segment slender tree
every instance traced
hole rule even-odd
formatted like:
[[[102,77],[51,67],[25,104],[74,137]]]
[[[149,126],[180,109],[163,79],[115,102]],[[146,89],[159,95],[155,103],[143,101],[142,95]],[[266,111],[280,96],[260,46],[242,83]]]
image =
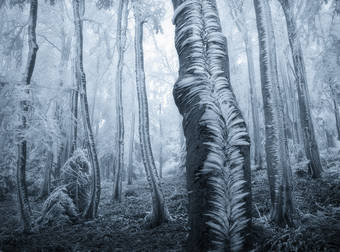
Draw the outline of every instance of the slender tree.
[[[293,2],[290,0],[278,0],[282,7],[285,16],[287,27],[289,42],[293,59],[294,69],[295,73],[300,113],[300,118],[301,124],[303,131],[303,140],[306,156],[309,161],[308,167],[308,171],[313,178],[317,178],[321,176],[322,168],[319,151],[315,135],[311,112],[310,105],[309,93],[307,83],[306,73],[302,50],[297,29],[296,22],[295,18],[293,14],[292,5]]]
[[[92,129],[89,112],[89,108],[87,99],[86,84],[86,78],[83,66],[83,22],[81,16],[84,17],[85,8],[85,4],[84,0],[73,0],[73,8],[74,22],[76,38],[76,62],[75,71],[76,81],[80,88],[80,98],[81,104],[82,118],[88,151],[88,153],[92,168],[93,182],[90,202],[86,210],[84,215],[89,218],[94,218],[97,214],[100,198],[101,189],[100,180],[100,172],[99,163],[96,150]]]
[[[27,192],[26,177],[27,151],[27,140],[24,138],[20,138],[18,146],[18,152],[17,175],[17,184],[19,205],[21,216],[24,226],[24,231],[30,231],[31,227],[31,210]],[[28,46],[29,50],[24,74],[23,83],[26,85],[25,90],[25,98],[28,99],[30,85],[35,65],[37,55],[38,47],[36,40],[36,28],[37,20],[38,4],[38,0],[31,0],[30,3],[29,19],[28,24]],[[27,130],[29,126],[28,123],[28,116],[30,105],[28,100],[24,100],[21,104],[23,111],[22,118],[21,116],[22,124],[22,130]]]
[[[163,176],[163,143],[162,145],[163,135],[162,118],[162,106],[160,103],[159,108],[159,133],[160,139],[159,156],[159,175],[161,179]]]
[[[164,197],[160,182],[152,151],[149,130],[149,122],[148,105],[145,80],[144,63],[143,40],[143,26],[146,21],[145,17],[143,15],[141,0],[135,0],[133,3],[135,22],[135,61],[136,79],[137,93],[139,108],[139,131],[141,150],[142,157],[149,186],[151,190],[152,202],[152,211],[147,219],[147,226],[154,227],[170,220],[171,218],[168,212],[167,206]]]
[[[128,160],[128,181],[128,185],[131,185],[132,183],[134,171],[133,166],[133,159],[134,147],[135,123],[135,110],[133,110],[131,126],[130,133],[129,153]]]
[[[249,33],[245,18],[244,9],[244,1],[236,0],[228,0],[229,8],[234,21],[238,29],[242,36],[246,50],[247,61],[248,67],[249,91],[250,91],[251,109],[252,116],[253,136],[254,162],[255,166],[260,167],[262,166],[262,147],[260,136],[260,126],[258,106],[256,87],[255,75],[253,55],[253,49],[252,44],[249,37]]]
[[[123,73],[124,59],[124,55],[126,40],[126,33],[128,22],[128,0],[119,0],[118,14],[117,25],[117,39],[118,61],[116,73],[116,112],[117,128],[116,126],[117,134],[117,154],[118,156],[115,163],[114,175],[113,196],[113,201],[121,201],[122,185],[122,172],[124,164],[124,123],[123,110],[122,91]]]
[[[285,124],[283,118],[283,104],[278,81],[278,75],[276,55],[276,47],[271,15],[268,0],[254,0],[255,9],[260,51],[260,64],[262,91],[265,120],[265,131],[266,141],[265,146],[266,152],[267,170],[270,189],[270,194],[272,205],[271,216],[274,221],[281,225],[292,224],[293,205],[292,198],[292,179],[288,153],[287,142],[285,135]]]
[[[249,138],[244,120],[238,106],[230,84],[228,55],[226,39],[222,33],[215,0],[173,0],[174,12],[173,22],[176,27],[175,44],[179,58],[179,77],[174,87],[173,93],[176,104],[183,117],[183,125],[187,148],[186,171],[189,196],[189,220],[190,230],[187,247],[189,251],[244,251],[250,226],[251,210],[250,157]]]

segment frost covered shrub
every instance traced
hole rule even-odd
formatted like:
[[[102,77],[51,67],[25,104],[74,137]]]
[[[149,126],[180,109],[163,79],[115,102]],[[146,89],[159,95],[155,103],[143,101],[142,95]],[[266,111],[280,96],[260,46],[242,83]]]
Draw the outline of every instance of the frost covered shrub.
[[[62,169],[60,184],[50,195],[44,203],[43,205],[41,217],[39,218],[37,223],[41,226],[48,225],[62,225],[72,223],[78,220],[85,210],[89,200],[90,181],[89,178],[90,165],[84,152],[80,149],[75,151],[73,155],[65,164]]]

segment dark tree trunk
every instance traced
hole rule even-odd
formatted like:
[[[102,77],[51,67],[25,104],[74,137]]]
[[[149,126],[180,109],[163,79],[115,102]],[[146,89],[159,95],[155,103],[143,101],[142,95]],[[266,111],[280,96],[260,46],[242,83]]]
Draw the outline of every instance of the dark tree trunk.
[[[190,230],[187,249],[191,251],[232,251],[245,250],[245,243],[249,242],[248,237],[251,221],[251,203],[250,158],[249,138],[244,120],[239,109],[230,84],[227,42],[221,31],[221,27],[215,0],[202,0],[198,1],[184,0],[173,0],[174,14],[173,22],[176,26],[175,44],[179,58],[179,77],[174,87],[173,93],[176,104],[183,117],[183,125],[187,149],[186,168],[187,182],[189,194],[189,222]]]
[[[31,210],[27,192],[26,177],[27,151],[27,140],[24,138],[19,141],[18,147],[18,152],[17,175],[17,186],[18,192],[19,208],[24,226],[24,231],[31,231]],[[29,94],[29,90],[34,69],[37,55],[38,47],[36,40],[36,26],[37,22],[38,0],[30,0],[30,8],[28,26],[28,46],[29,48],[27,61],[23,81],[26,86],[25,91],[27,95],[25,99],[28,99]],[[27,130],[29,126],[28,123],[28,116],[30,107],[29,100],[25,100],[20,104],[22,105],[23,113],[21,120],[22,120],[22,130]]]

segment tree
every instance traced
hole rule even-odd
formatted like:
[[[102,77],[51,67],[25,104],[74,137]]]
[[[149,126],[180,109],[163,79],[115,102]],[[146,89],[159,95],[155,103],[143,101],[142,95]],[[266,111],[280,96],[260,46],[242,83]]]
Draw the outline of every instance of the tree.
[[[25,90],[25,99],[21,103],[23,113],[21,118],[22,122],[22,130],[27,130],[29,126],[28,123],[28,117],[30,106],[28,99],[29,91],[30,86],[35,65],[37,55],[38,47],[36,40],[36,26],[37,22],[38,0],[31,0],[30,3],[29,19],[28,24],[28,46],[29,48],[27,61],[25,69],[23,83],[26,85]],[[18,196],[20,211],[24,226],[24,231],[30,231],[31,227],[31,210],[27,193],[26,176],[27,150],[27,140],[23,137],[19,140],[18,149],[17,178],[17,182]]]
[[[159,175],[161,179],[163,176],[163,148],[162,150],[163,146],[162,143],[163,135],[162,118],[162,106],[163,105],[159,104],[159,133],[160,139],[159,156]]]
[[[238,251],[244,249],[249,237],[251,212],[250,156],[249,139],[245,123],[237,103],[230,84],[228,55],[226,39],[222,33],[215,0],[190,1],[173,0],[174,12],[173,22],[176,27],[175,44],[179,58],[179,77],[174,87],[173,93],[176,104],[183,117],[183,125],[187,151],[186,166],[187,184],[189,195],[189,219],[190,231],[188,241],[188,250],[193,251]]]
[[[266,153],[267,171],[270,189],[270,195],[272,204],[271,217],[274,221],[281,225],[292,225],[293,204],[292,199],[292,177],[288,153],[287,140],[285,134],[285,126],[283,111],[283,104],[278,81],[278,76],[275,39],[270,9],[268,0],[254,0],[259,42],[261,79],[265,121],[265,131],[266,141],[265,145]]]
[[[92,169],[93,182],[91,194],[91,199],[89,205],[88,205],[84,215],[89,218],[93,218],[97,216],[97,214],[100,198],[101,191],[100,178],[100,171],[96,148],[93,135],[89,112],[89,108],[87,99],[86,84],[86,78],[83,66],[83,22],[81,16],[83,17],[85,12],[85,4],[84,0],[73,0],[72,4],[73,8],[74,22],[76,38],[76,60],[75,71],[76,81],[80,88],[80,97],[81,105],[82,117],[88,152],[89,157]],[[80,6],[82,7],[80,12]]]
[[[147,19],[148,15],[142,10],[149,10],[143,4],[142,0],[136,0],[133,2],[133,6],[135,21],[135,59],[136,81],[139,110],[139,133],[142,157],[147,178],[151,190],[152,202],[152,211],[147,219],[147,226],[154,227],[170,220],[171,220],[165,201],[152,151],[149,130],[149,122],[148,105],[145,80],[144,63],[143,40],[143,26]]]
[[[309,160],[308,167],[308,171],[313,178],[318,178],[321,176],[322,168],[318,146],[315,135],[311,112],[310,105],[309,91],[308,90],[305,66],[304,62],[303,55],[298,32],[295,19],[293,15],[292,5],[292,1],[288,0],[279,0],[283,10],[285,16],[287,27],[289,42],[292,56],[293,60],[298,96],[300,115],[300,120],[303,131],[303,141],[307,159]]]
[[[253,55],[253,51],[252,44],[249,37],[249,33],[246,22],[245,18],[244,9],[244,1],[227,0],[227,2],[229,5],[230,11],[237,28],[242,35],[246,50],[248,69],[249,87],[251,103],[252,120],[253,128],[254,158],[254,162],[255,166],[260,167],[262,166],[262,152],[260,134],[260,127],[258,105],[256,88],[255,75]]]
[[[134,171],[133,166],[133,159],[134,147],[135,123],[135,110],[133,110],[131,126],[130,133],[129,153],[128,160],[128,173],[127,171],[128,179],[128,185],[131,185],[132,183]]]
[[[124,58],[126,39],[126,33],[128,22],[128,0],[120,0],[119,2],[117,22],[117,39],[118,61],[116,73],[116,114],[117,128],[116,126],[117,134],[117,147],[118,147],[115,171],[114,175],[113,198],[114,201],[121,201],[122,185],[122,172],[124,164],[124,121],[123,112],[122,89]]]

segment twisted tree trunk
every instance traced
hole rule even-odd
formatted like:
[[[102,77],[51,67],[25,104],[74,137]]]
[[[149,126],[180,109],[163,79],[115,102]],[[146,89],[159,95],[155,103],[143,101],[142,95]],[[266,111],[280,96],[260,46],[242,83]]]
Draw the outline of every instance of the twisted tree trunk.
[[[301,124],[303,131],[304,148],[306,153],[306,156],[309,161],[308,167],[308,171],[313,178],[319,178],[322,172],[322,168],[319,151],[315,135],[311,112],[310,105],[306,74],[302,50],[297,31],[295,18],[294,18],[291,4],[292,4],[290,0],[279,0],[280,3],[283,9],[286,21],[289,41],[290,46],[293,59],[294,67],[296,78],[297,89],[300,113],[300,118]]]
[[[147,218],[147,225],[150,227],[154,227],[170,220],[171,219],[166,205],[163,193],[157,171],[151,147],[151,144],[149,132],[149,124],[148,105],[145,81],[144,63],[143,44],[143,27],[144,21],[141,16],[142,14],[138,2],[134,2],[135,29],[135,61],[136,79],[137,93],[139,108],[139,131],[141,150],[142,157],[147,178],[151,190],[152,202],[152,211]]]
[[[24,227],[24,231],[31,231],[31,210],[27,193],[26,176],[27,150],[27,141],[23,136],[20,140],[18,147],[18,151],[17,174],[17,184],[19,207],[20,212]],[[35,65],[37,55],[38,47],[36,40],[36,26],[37,22],[38,0],[30,0],[30,8],[28,26],[28,46],[29,48],[27,61],[25,69],[23,82],[24,82],[26,86],[25,91],[26,95],[26,99],[28,99],[30,85]],[[22,123],[22,130],[27,130],[29,126],[28,123],[28,118],[27,118],[30,107],[29,100],[25,100],[21,102],[22,110],[23,108]]]
[[[289,160],[287,143],[285,135],[285,123],[283,119],[283,103],[279,87],[276,54],[276,47],[271,15],[268,0],[254,0],[256,18],[259,40],[261,81],[265,120],[265,128],[266,142],[265,146],[266,152],[267,170],[270,189],[270,194],[272,205],[271,216],[279,225],[292,224],[292,215],[293,211],[292,196],[292,181],[291,170]]]
[[[126,41],[126,33],[128,22],[128,0],[120,0],[119,3],[118,13],[117,28],[117,42],[118,58],[118,62],[116,76],[116,112],[117,128],[116,126],[117,134],[117,143],[118,151],[117,149],[118,156],[116,160],[116,169],[114,169],[113,201],[121,201],[122,187],[122,172],[124,164],[124,121],[123,112],[122,89],[122,77],[123,73],[124,57],[124,53]]]
[[[82,115],[82,119],[84,126],[84,130],[88,149],[88,153],[92,168],[93,182],[91,194],[91,198],[90,202],[85,211],[84,216],[89,218],[93,218],[97,216],[97,214],[100,198],[101,189],[100,180],[100,172],[99,163],[96,150],[92,129],[89,112],[89,108],[87,99],[86,84],[86,78],[83,66],[83,24],[80,16],[84,17],[85,8],[83,0],[73,0],[73,8],[74,20],[76,39],[76,47],[77,51],[76,58],[76,76],[77,82],[80,86],[80,96]],[[80,15],[80,5],[82,8],[82,14]]]
[[[175,43],[180,63],[179,77],[174,87],[173,93],[176,104],[183,117],[183,125],[187,148],[186,171],[189,196],[189,220],[190,230],[187,247],[189,251],[239,251],[245,249],[251,222],[251,198],[249,138],[244,120],[239,109],[230,84],[227,42],[221,31],[221,27],[215,0],[173,0],[174,12],[173,22],[176,26]]]

